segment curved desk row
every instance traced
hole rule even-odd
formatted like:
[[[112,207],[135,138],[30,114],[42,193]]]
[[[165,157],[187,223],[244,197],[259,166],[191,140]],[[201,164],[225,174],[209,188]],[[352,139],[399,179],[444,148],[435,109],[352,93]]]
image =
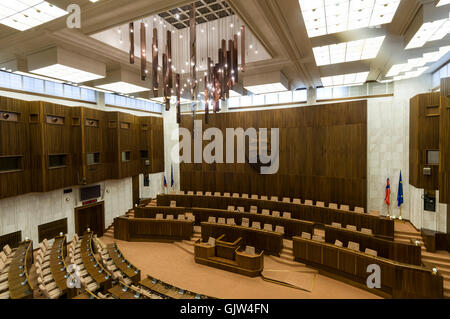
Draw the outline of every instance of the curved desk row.
[[[12,259],[8,273],[8,282],[10,297],[12,299],[29,299],[33,298],[33,288],[30,282],[29,277],[29,271],[34,261],[33,250],[33,243],[30,239],[29,241],[25,241],[19,244]]]
[[[250,211],[250,206],[257,206],[260,213],[264,209],[269,209],[270,211],[291,212],[292,218],[329,225],[333,222],[341,223],[345,227],[348,225],[355,225],[358,229],[365,228],[372,229],[374,235],[393,240],[394,236],[394,221],[384,217],[375,216],[362,213],[350,212],[337,209],[276,201],[235,197],[210,196],[202,195],[170,195],[162,194],[157,197],[158,206],[170,206],[170,201],[176,201],[177,206],[184,207],[195,207],[212,208],[226,210],[229,206],[244,207],[245,211]]]
[[[127,241],[146,241],[159,240],[166,241],[189,240],[193,233],[193,221],[164,220],[160,220],[144,218],[135,218],[119,217],[114,219],[114,238],[117,239]]]
[[[134,266],[126,260],[122,253],[118,248],[116,244],[108,244],[107,249],[108,253],[116,267],[124,274],[134,283],[138,283],[141,279],[141,271]]]
[[[443,279],[441,275],[435,274],[429,269],[422,267],[400,263],[380,257],[376,257],[346,248],[340,247],[327,243],[323,243],[297,237],[293,237],[293,243],[294,259],[298,261],[319,269],[331,274],[351,280],[363,289],[367,289],[367,282],[368,276],[373,272],[367,272],[369,265],[378,265],[380,268],[380,289],[370,289],[371,292],[379,294],[385,297],[387,295],[396,298],[443,298]]]
[[[168,299],[211,299],[208,297],[192,292],[179,288],[173,286],[163,282],[155,278],[148,276],[144,280],[140,281],[140,285],[162,297]]]
[[[51,248],[50,257],[50,268],[52,276],[53,277],[57,287],[61,290],[62,294],[66,294],[70,298],[76,295],[76,288],[69,288],[67,285],[67,279],[69,276],[65,259],[67,255],[66,236],[59,236],[54,239],[54,242]]]
[[[208,242],[209,237],[217,238],[223,235],[230,241],[237,240],[240,236],[242,239],[242,245],[247,246],[252,246],[259,250],[263,250],[266,255],[272,255],[279,256],[283,246],[283,235],[279,233],[240,226],[220,224],[215,223],[201,222],[202,239],[204,242]]]

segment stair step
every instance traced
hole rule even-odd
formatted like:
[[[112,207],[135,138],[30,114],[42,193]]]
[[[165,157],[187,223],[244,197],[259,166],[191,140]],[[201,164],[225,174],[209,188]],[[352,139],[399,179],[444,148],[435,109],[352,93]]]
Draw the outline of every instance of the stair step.
[[[394,237],[394,239],[408,239],[408,240],[412,239],[416,240],[423,241],[423,238],[419,235],[420,236],[403,235],[399,235],[395,234]]]
[[[420,232],[404,231],[399,231],[395,230],[394,232],[394,236],[398,234],[401,235],[408,235],[421,236],[421,233]]]
[[[435,259],[424,256],[422,256],[422,260],[429,263],[436,265],[438,267],[442,267],[442,268],[450,270],[450,260],[449,262],[445,262],[440,260],[435,260]]]
[[[425,259],[431,260],[435,262],[439,262],[448,263],[450,264],[450,255],[438,254],[439,253],[422,252],[422,258],[427,258]]]
[[[291,261],[293,261],[294,258],[293,255],[281,253],[279,258],[284,259]]]

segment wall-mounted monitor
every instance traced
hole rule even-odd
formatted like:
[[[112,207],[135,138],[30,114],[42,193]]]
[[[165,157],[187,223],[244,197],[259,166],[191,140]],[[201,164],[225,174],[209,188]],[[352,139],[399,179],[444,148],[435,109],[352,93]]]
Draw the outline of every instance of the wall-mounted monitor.
[[[80,201],[85,201],[98,198],[101,197],[101,189],[100,185],[97,185],[93,186],[81,188],[80,189]]]

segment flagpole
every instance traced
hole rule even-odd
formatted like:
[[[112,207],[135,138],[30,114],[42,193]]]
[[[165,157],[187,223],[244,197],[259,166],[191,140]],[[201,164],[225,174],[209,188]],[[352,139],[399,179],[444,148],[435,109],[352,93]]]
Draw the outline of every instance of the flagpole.
[[[400,205],[400,213],[399,220],[402,220],[402,208]]]

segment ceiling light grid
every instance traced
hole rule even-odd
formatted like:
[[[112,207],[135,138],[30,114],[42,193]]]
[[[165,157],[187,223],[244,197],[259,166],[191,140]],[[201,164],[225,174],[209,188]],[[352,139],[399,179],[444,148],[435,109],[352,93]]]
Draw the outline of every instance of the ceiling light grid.
[[[315,59],[318,66],[340,63],[376,58],[386,36],[379,36],[381,37],[369,38],[369,39],[353,41],[313,48]]]
[[[321,78],[322,83],[324,87],[330,87],[348,85],[361,85],[366,82],[369,72],[357,72],[359,73],[354,73],[339,75],[324,77]]]
[[[438,49],[438,50],[430,52],[423,54],[423,56],[419,58],[409,59],[406,63],[393,65],[386,75],[386,77],[394,77],[394,80],[399,77],[400,77],[402,73],[408,74],[408,78],[418,76],[420,75],[428,69],[427,64],[436,62],[444,56],[450,51],[450,46],[446,46]],[[420,70],[420,74],[416,72]]]
[[[424,46],[426,42],[440,40],[444,38],[450,31],[450,18],[445,18],[447,19],[442,19],[430,22],[423,23],[419,30],[416,33],[407,45],[405,49],[409,49],[418,48]]]
[[[22,31],[24,31],[48,22],[68,14],[69,13],[46,1],[38,0],[9,0],[0,2],[0,24]]]
[[[390,23],[396,13],[400,0],[320,0],[316,1],[306,0],[299,0],[300,5],[308,34],[310,38],[318,36],[362,28]]]
[[[77,69],[67,66],[59,64],[55,64],[41,68],[32,70],[29,71],[32,73],[52,78],[63,80],[68,82],[79,83],[90,81],[98,79],[105,77],[104,76],[92,73]]]
[[[436,7],[444,6],[445,5],[450,4],[450,0],[439,0],[437,4],[436,3]]]

